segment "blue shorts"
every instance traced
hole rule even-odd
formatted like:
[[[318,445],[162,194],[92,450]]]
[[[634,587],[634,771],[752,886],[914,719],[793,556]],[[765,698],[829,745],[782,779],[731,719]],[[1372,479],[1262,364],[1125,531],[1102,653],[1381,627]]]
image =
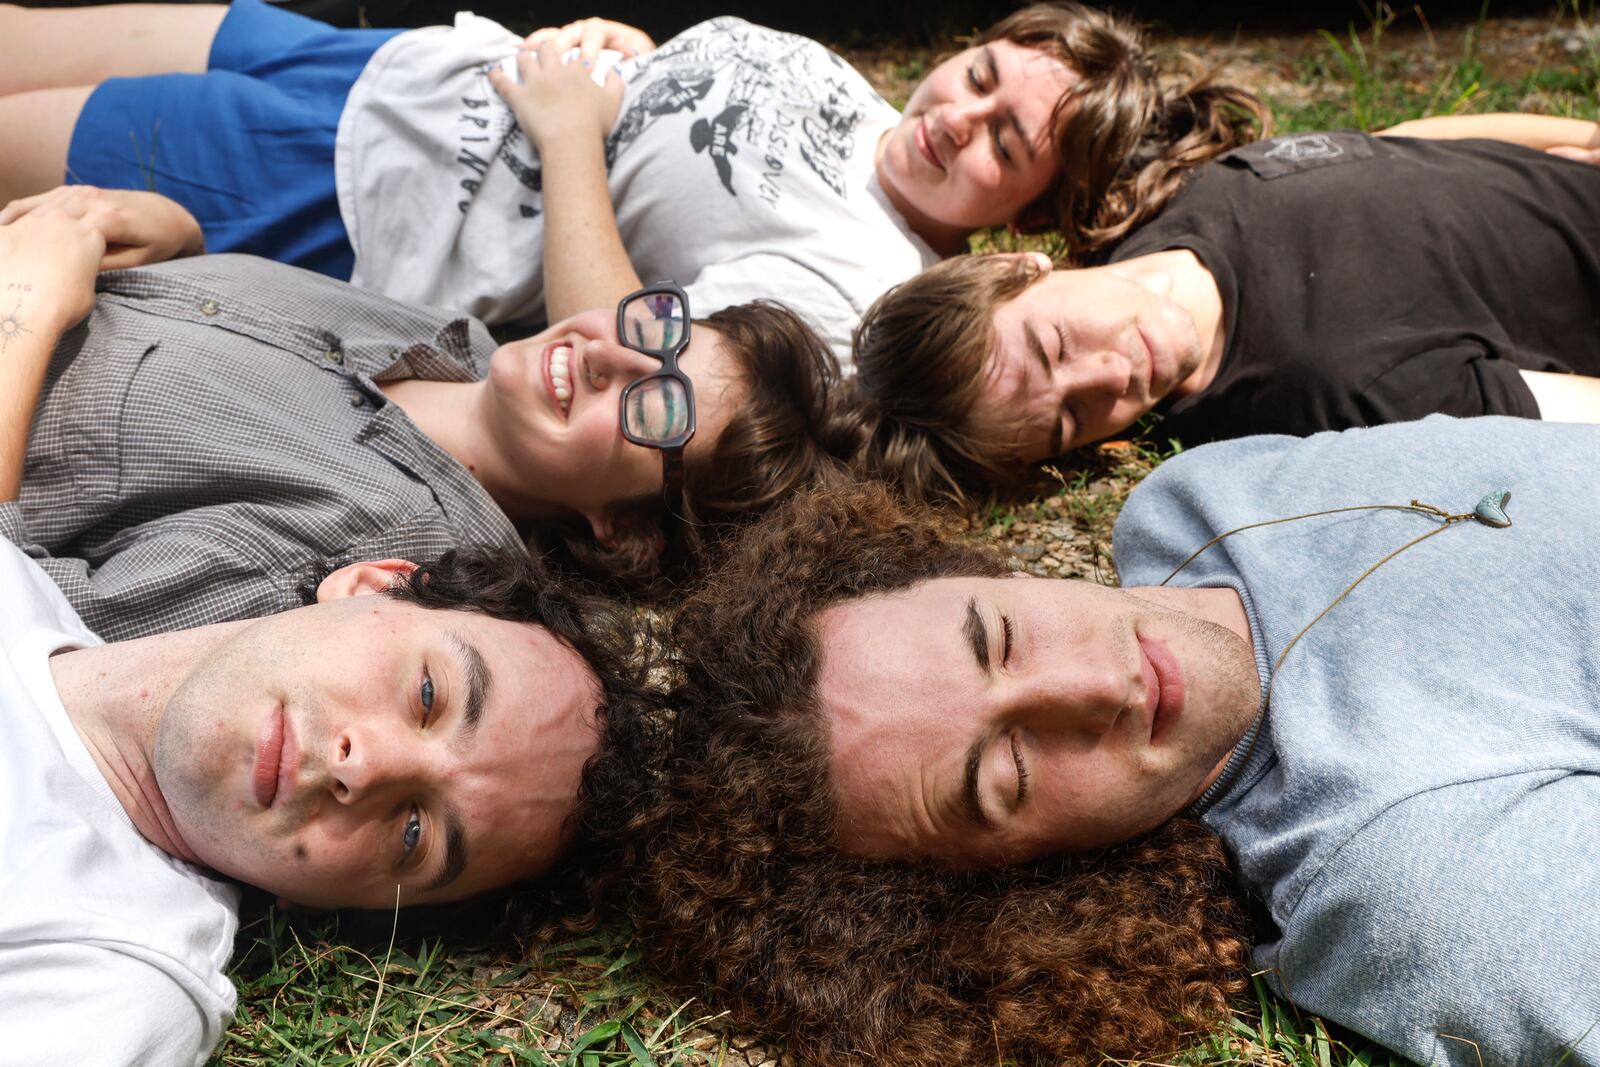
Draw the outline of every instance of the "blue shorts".
[[[84,105],[69,146],[66,182],[156,191],[182,203],[200,222],[209,252],[249,252],[349,280],[355,259],[339,210],[333,156],[338,122],[349,91],[373,53],[399,30],[341,30],[255,0],[235,0],[216,33],[205,74],[177,74],[108,79],[94,90]]]

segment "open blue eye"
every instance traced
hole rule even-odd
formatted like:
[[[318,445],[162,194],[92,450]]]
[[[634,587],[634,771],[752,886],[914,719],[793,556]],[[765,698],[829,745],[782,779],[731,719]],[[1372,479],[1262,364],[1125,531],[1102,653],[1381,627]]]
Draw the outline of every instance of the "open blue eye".
[[[419,813],[414,804],[410,810],[410,816],[405,826],[403,837],[403,844],[404,854],[408,855],[413,851],[420,839],[422,830]]]
[[[424,726],[433,708],[434,698],[434,685],[429,675],[425,674],[420,691],[420,700],[424,713]]]

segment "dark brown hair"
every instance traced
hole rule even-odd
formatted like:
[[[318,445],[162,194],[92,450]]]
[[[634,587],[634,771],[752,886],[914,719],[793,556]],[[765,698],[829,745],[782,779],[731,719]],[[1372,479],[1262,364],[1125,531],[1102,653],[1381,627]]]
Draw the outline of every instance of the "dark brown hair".
[[[887,292],[871,306],[853,336],[857,377],[841,395],[842,416],[852,421],[861,444],[854,459],[861,473],[889,480],[913,501],[968,506],[1019,493],[1028,486],[1030,466],[1002,453],[992,442],[994,429],[974,426],[972,416],[981,389],[983,368],[994,346],[994,312],[1042,276],[1034,259],[1016,255],[954,256]]]
[[[990,871],[955,871],[928,863],[893,864],[845,858],[838,849],[823,716],[815,694],[819,654],[812,620],[831,604],[941,576],[1003,574],[1007,565],[987,547],[942,537],[937,528],[900,508],[881,485],[802,494],[742,533],[719,569],[683,604],[671,631],[679,682],[673,692],[674,736],[654,800],[640,807],[627,875],[651,959],[672,978],[733,1015],[736,1025],[782,1041],[800,1061],[833,1067],[1085,1060],[1175,1048],[1186,1031],[1217,1024],[1242,982],[1247,953],[1242,918],[1220,843],[1198,823],[1178,819],[1125,846]]]
[[[1174,94],[1162,90],[1158,66],[1141,28],[1127,19],[1067,0],[1027,5],[985,30],[973,42],[978,45],[1001,39],[1045,52],[1078,74],[1078,84],[1058,101],[1052,116],[1053,141],[1059,164],[1058,179],[1016,222],[1020,229],[1060,229],[1072,256],[1079,259],[1108,248],[1164,208],[1191,168],[1263,135],[1270,127],[1270,113],[1251,92],[1202,78]]]
[[[535,550],[547,551],[558,565],[606,580],[631,592],[660,592],[665,580],[704,564],[729,529],[831,472],[842,471],[858,440],[853,424],[841,420],[834,396],[840,381],[839,363],[826,343],[797,315],[777,302],[760,301],[717,311],[696,323],[718,330],[724,351],[734,358],[745,393],[708,458],[686,464],[682,515],[670,520],[677,526],[670,553],[662,531],[663,507],[659,493],[617,506],[610,514],[617,541],[608,547],[597,543],[586,521],[554,524],[535,542]]]

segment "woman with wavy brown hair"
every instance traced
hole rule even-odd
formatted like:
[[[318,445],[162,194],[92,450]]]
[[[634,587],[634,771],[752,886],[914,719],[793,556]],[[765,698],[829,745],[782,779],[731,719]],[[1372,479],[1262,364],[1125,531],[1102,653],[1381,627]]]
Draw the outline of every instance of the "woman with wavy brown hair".
[[[1072,2],[1037,3],[1018,10],[930,69],[900,112],[822,44],[725,16],[690,28],[658,46],[641,30],[598,18],[521,37],[484,18],[408,32],[332,29],[252,0],[227,5],[150,5],[44,13],[3,5],[16,62],[0,67],[0,131],[31,150],[0,155],[0,201],[34,195],[62,181],[163,191],[196,214],[212,251],[244,251],[311,268],[403,300],[468,311],[489,323],[557,320],[613,302],[653,278],[677,277],[702,310],[777,297],[808,317],[843,359],[861,310],[887,287],[967,247],[967,236],[983,228],[1060,229],[1074,254],[1089,254],[1160,208],[1183,170],[1256,136],[1266,111],[1247,91],[1204,83],[1168,93],[1142,31],[1128,20]],[[597,84],[587,68],[610,69],[600,49],[626,57]],[[87,38],[135,42],[133,47],[87,49]]]
[[[742,536],[726,564],[681,607],[671,636],[680,677],[672,696],[678,710],[662,777],[636,820],[630,882],[651,956],[669,975],[732,1013],[737,1026],[780,1041],[804,1063],[925,1065],[1007,1061],[1065,1063],[1177,1048],[1184,1035],[1224,1018],[1229,996],[1242,988],[1246,956],[1242,911],[1220,844],[1199,823],[1178,819],[1125,844],[978,872],[929,861],[892,863],[847,854],[830,761],[829,727],[818,697],[819,618],[843,602],[905,588],[937,575],[1001,576],[1008,566],[988,548],[942,537],[940,528],[900,509],[883,488],[868,485],[796,497]]]

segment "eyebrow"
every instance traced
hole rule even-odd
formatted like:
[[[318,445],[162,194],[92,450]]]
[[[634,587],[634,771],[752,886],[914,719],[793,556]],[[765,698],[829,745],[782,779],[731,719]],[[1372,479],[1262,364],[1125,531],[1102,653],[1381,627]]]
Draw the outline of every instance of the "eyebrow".
[[[424,891],[429,892],[441,889],[453,882],[464,872],[468,863],[468,856],[465,830],[457,813],[449,805],[443,805],[442,810],[445,827],[445,838],[444,859],[438,873],[423,886]]]
[[[492,674],[481,652],[457,630],[451,629],[448,633],[448,637],[458,656],[460,672],[467,682],[467,692],[462,714],[455,741],[458,748],[469,743],[479,728],[485,712]]]
[[[969,642],[978,666],[987,674],[991,673],[988,632],[986,625],[978,609],[976,598],[972,596],[967,602],[965,615],[962,625],[963,636]]]
[[[992,824],[980,801],[979,786],[979,775],[982,757],[987,739],[987,735],[980,735],[970,746],[966,755],[963,782],[963,802],[969,816],[978,826],[988,827]]]

